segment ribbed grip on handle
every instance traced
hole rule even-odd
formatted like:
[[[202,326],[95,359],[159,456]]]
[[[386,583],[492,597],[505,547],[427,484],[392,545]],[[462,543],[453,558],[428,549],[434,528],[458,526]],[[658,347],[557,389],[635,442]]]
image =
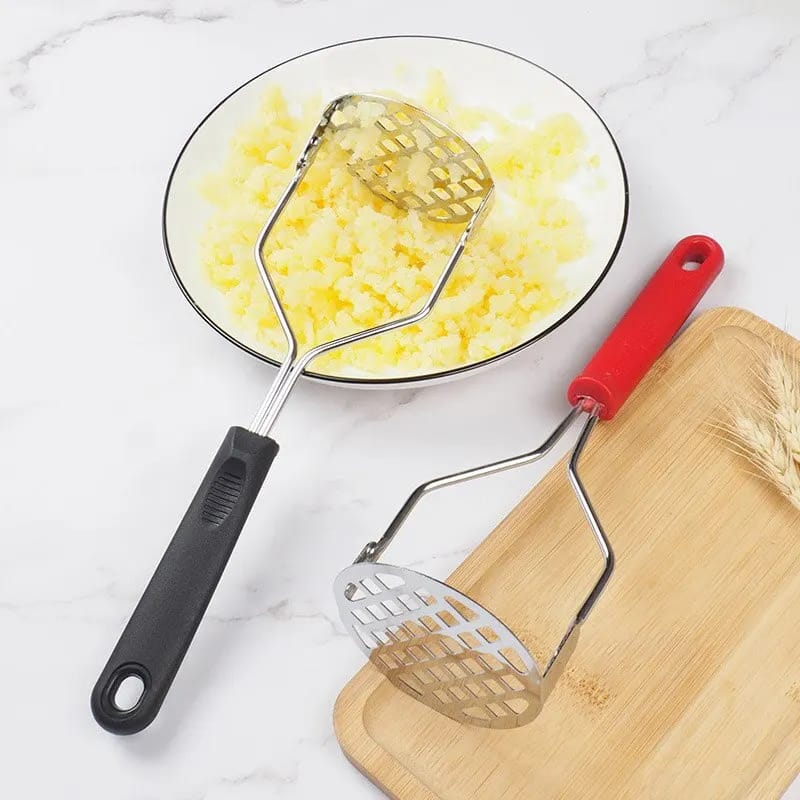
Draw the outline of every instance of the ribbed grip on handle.
[[[609,419],[615,415],[649,369],[667,347],[722,269],[724,262],[724,254],[719,244],[708,236],[695,235],[684,238],[676,245],[588,364],[569,386],[568,399],[572,405],[582,400],[602,406],[601,419]]]
[[[128,734],[140,731],[152,722],[159,710],[209,603],[244,524],[278,450],[276,441],[234,426],[229,431],[96,684],[91,697],[92,712],[99,725],[113,733]],[[132,708],[120,708],[114,698],[123,680],[136,676],[144,686],[141,696]]]

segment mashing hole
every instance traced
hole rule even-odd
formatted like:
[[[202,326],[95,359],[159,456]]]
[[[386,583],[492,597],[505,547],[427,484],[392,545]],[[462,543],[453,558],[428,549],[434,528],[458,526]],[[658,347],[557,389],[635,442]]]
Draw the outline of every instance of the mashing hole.
[[[374,595],[380,594],[382,590],[378,585],[371,577],[366,577],[361,580],[361,584],[363,587],[369,594]]]
[[[448,206],[453,215],[457,216],[461,216],[466,214],[467,209],[464,208],[464,206],[458,203],[453,203]]]
[[[477,653],[476,657],[485,672],[505,672],[507,668],[504,662],[506,659],[500,660],[490,653]]]
[[[525,712],[530,704],[529,700],[526,698],[512,698],[504,700],[504,704],[513,714],[518,716]]]
[[[516,649],[509,647],[499,649],[499,653],[508,664],[510,666],[519,673],[523,674],[527,671],[526,666],[524,661]]]
[[[465,659],[460,662],[461,664],[470,674],[475,675],[479,674],[482,670],[476,659],[468,658],[470,659]]]
[[[415,600],[408,594],[400,594],[398,597],[399,601],[408,609],[412,611],[416,610],[420,607],[419,603]]]
[[[455,697],[457,701],[463,701],[468,699],[468,694],[460,687],[456,685],[449,687],[450,693]]]
[[[492,719],[484,707],[476,705],[463,709],[464,715],[474,719],[485,721]]]
[[[440,138],[444,135],[444,131],[440,127],[436,125],[430,120],[424,120],[423,123],[427,130],[436,138]]]
[[[431,616],[426,615],[419,618],[419,622],[430,632],[433,633],[440,631],[442,626]]]
[[[479,627],[476,631],[483,637],[486,642],[491,644],[499,640],[499,635],[489,625]]]
[[[409,692],[413,695],[419,697],[423,696],[424,682],[420,681],[415,675],[399,674],[396,678],[406,689]],[[415,680],[417,685],[416,685],[410,681]]]
[[[356,628],[354,630],[364,645],[371,650],[381,645],[381,640],[377,637],[373,637],[369,632]]]
[[[145,690],[145,684],[143,679],[137,674],[129,674],[120,681],[113,694],[112,702],[117,711],[126,712],[133,710],[140,702]]]
[[[437,689],[432,692],[433,696],[435,696],[437,700],[444,705],[450,703],[450,698],[447,692],[441,689]]]
[[[375,604],[370,604],[366,606],[367,610],[371,613],[375,620],[381,621],[385,620],[389,616],[385,609],[381,605]]]
[[[413,677],[423,686],[425,686],[435,682],[435,678],[425,669],[419,670],[419,672],[413,673]]]
[[[413,620],[405,620],[398,625],[391,625],[390,629],[394,636],[396,641],[404,642],[413,640],[427,635],[427,632]]]
[[[502,706],[497,703],[491,702],[486,704],[487,710],[497,718],[501,718],[507,716],[507,710]]]
[[[369,613],[364,610],[360,608],[356,608],[351,610],[352,616],[356,619],[363,625],[369,624],[373,621],[372,617]]]
[[[379,644],[379,646],[387,646],[391,644],[392,640],[390,636],[384,631],[376,630],[378,631],[372,631],[371,633],[374,638]]]
[[[382,663],[385,668],[390,669],[396,669],[398,665],[402,666],[402,662],[398,663],[398,659],[391,654],[383,653],[377,656],[378,660]]]
[[[525,687],[521,681],[514,676],[509,674],[509,675],[500,676],[502,681],[511,691],[523,691]]]
[[[491,678],[483,680],[484,685],[495,695],[500,695],[504,694],[504,690],[499,682]]]
[[[465,621],[469,622],[473,620],[478,616],[476,612],[471,609],[458,599],[447,596],[446,595],[445,600]]]
[[[381,601],[381,605],[393,616],[398,616],[405,612],[404,610],[397,601],[392,598],[388,598],[385,600]]]
[[[465,652],[465,649],[455,638],[449,637],[441,637],[440,641],[442,649],[447,655],[457,655]]]
[[[467,677],[468,675],[465,670],[462,669],[459,664],[455,662],[445,664],[445,668],[449,671],[454,678],[461,679]]]
[[[432,605],[436,602],[436,598],[423,588],[423,589],[414,590],[414,595],[426,606]]]
[[[416,646],[409,646],[406,651],[409,656],[417,663],[421,663],[429,661],[430,657],[422,647]]]
[[[387,589],[395,589],[405,584],[405,580],[400,576],[389,573],[380,572],[375,575],[378,581]]]

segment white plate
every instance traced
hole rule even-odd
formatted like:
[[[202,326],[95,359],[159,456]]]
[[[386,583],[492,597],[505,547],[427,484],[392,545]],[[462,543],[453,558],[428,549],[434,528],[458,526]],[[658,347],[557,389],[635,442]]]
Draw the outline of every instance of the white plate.
[[[486,360],[435,373],[369,378],[330,376],[308,370],[307,375],[330,382],[353,385],[386,386],[426,382],[465,374],[516,352],[554,330],[588,298],[608,271],[619,249],[627,221],[628,191],[624,166],[616,143],[598,114],[576,91],[546,70],[518,56],[485,45],[448,38],[413,36],[362,39],[316,50],[277,65],[244,84],[217,105],[199,125],[182,148],[167,184],[163,212],[163,235],[169,263],[182,290],[198,313],[227,339],[264,361],[276,363],[247,332],[236,327],[222,295],[205,276],[200,263],[198,241],[212,208],[199,194],[198,186],[203,176],[222,165],[233,133],[252,117],[267,86],[279,85],[289,97],[302,98],[319,93],[324,100],[349,92],[375,92],[394,90],[413,97],[421,93],[431,69],[441,69],[456,102],[490,108],[505,114],[522,105],[531,105],[537,117],[566,112],[577,120],[587,139],[588,152],[598,155],[600,166],[592,170],[592,188],[588,189],[588,171],[578,174],[565,189],[582,212],[591,246],[587,256],[563,266],[561,274],[571,292],[571,299],[551,315],[535,322],[519,345]]]

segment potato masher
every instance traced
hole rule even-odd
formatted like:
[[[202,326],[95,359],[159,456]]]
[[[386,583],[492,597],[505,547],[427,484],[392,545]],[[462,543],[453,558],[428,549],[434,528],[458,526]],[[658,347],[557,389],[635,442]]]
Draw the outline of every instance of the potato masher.
[[[706,236],[689,236],[678,243],[586,367],[567,389],[570,411],[538,449],[513,457],[435,479],[416,487],[379,540],[367,543],[354,562],[337,576],[334,587],[341,620],[359,647],[394,686],[430,707],[458,722],[489,728],[514,728],[534,720],[576,648],[580,627],[599,598],[615,567],[612,548],[580,477],[577,465],[598,419],[611,419],[683,324],[724,265],[720,245]],[[413,570],[377,562],[421,498],[429,492],[534,462],[548,453],[579,417],[584,421],[568,462],[568,476],[603,559],[603,570],[542,669],[524,644],[505,623],[476,601],[450,585]]]
[[[140,731],[155,718],[212,596],[237,539],[279,448],[269,434],[293,386],[311,360],[335,349],[421,321],[431,312],[469,239],[487,209],[494,187],[489,171],[478,152],[457,133],[421,109],[401,101],[373,95],[347,94],[329,102],[296,164],[295,174],[260,231],[253,256],[287,342],[288,352],[267,395],[249,428],[231,427],[91,694],[91,707],[97,722],[109,731],[124,734]],[[296,338],[262,254],[264,246],[279,217],[300,184],[324,141],[331,138],[348,153],[348,169],[374,193],[410,212],[436,222],[466,224],[423,306],[418,311],[319,345],[299,355]],[[127,678],[137,678],[142,692],[134,704],[121,704],[116,693]]]

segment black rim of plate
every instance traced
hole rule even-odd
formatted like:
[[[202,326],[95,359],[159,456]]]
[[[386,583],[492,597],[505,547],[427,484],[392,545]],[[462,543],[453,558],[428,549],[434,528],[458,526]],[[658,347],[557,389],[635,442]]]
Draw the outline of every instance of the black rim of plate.
[[[584,305],[607,275],[619,252],[627,227],[629,212],[629,187],[626,169],[618,144],[605,122],[593,106],[568,83],[547,69],[517,54],[492,45],[454,37],[427,35],[406,34],[400,35],[365,37],[339,42],[314,49],[285,60],[256,75],[229,93],[208,112],[194,129],[182,147],[169,174],[162,206],[162,237],[168,263],[173,276],[186,299],[203,320],[227,340],[252,356],[275,367],[280,367],[280,362],[257,351],[240,341],[212,320],[194,299],[182,281],[173,259],[168,240],[166,220],[167,206],[174,175],[184,153],[201,127],[227,100],[247,85],[286,64],[312,54],[339,47],[370,41],[394,39],[426,39],[457,42],[482,47],[517,59],[548,74],[575,94],[597,118],[607,133],[618,158],[622,175],[624,195],[624,210],[618,238],[606,264],[595,282],[573,306],[544,330],[503,352],[480,361],[449,369],[409,376],[394,376],[365,378],[329,375],[308,370],[304,371],[304,376],[317,380],[338,385],[399,387],[454,377],[498,362],[516,354],[548,335],[564,323]]]

